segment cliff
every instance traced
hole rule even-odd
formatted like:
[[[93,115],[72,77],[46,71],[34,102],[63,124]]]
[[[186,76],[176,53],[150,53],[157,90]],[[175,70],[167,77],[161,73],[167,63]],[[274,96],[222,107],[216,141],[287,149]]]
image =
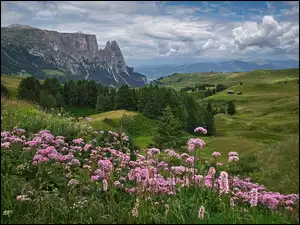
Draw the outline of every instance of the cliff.
[[[108,41],[105,48],[98,50],[98,44],[95,35],[79,33],[61,33],[54,31],[44,30],[22,25],[15,25],[7,27],[1,27],[1,73],[12,74],[19,74],[22,70],[32,75],[36,75],[42,78],[60,75],[58,78],[61,80],[68,79],[83,79],[94,80],[103,84],[118,87],[124,84],[131,86],[141,86],[147,83],[146,77],[135,72],[127,66],[121,50],[116,41]]]

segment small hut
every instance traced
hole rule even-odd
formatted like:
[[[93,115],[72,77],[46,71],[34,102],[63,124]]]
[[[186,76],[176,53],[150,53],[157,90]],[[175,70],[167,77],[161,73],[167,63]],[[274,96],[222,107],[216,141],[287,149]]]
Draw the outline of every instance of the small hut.
[[[234,94],[234,91],[232,90],[228,90],[227,93],[230,94]]]
[[[237,95],[242,95],[242,92],[237,92]]]

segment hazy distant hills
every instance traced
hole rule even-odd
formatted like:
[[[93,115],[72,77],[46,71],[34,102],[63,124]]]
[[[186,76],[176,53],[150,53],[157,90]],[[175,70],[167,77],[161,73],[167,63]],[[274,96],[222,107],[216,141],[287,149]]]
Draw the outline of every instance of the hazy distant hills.
[[[175,73],[186,73],[207,72],[211,71],[218,72],[222,71],[229,72],[248,71],[260,69],[280,69],[295,68],[299,68],[299,61],[295,60],[269,60],[261,61],[263,60],[252,61],[232,60],[230,61],[224,61],[216,63],[210,62],[202,62],[189,64],[177,65],[171,65],[149,66],[144,66],[136,67],[136,71],[143,74],[147,76],[148,80],[153,80],[163,76],[166,76]]]

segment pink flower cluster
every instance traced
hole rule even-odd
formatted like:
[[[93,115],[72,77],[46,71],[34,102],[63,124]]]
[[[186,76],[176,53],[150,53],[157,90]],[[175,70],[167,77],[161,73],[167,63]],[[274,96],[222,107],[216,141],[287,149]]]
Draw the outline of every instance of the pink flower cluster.
[[[213,152],[212,155],[212,157],[217,158],[221,156],[221,153],[219,152]]]
[[[218,163],[216,168],[212,167],[202,175],[194,167],[195,161],[194,157],[186,153],[179,154],[173,150],[168,149],[162,152],[156,148],[149,148],[145,156],[140,154],[135,154],[137,161],[131,160],[130,154],[125,151],[114,149],[110,147],[96,147],[91,144],[87,143],[81,138],[75,139],[68,144],[63,136],[53,136],[49,130],[43,130],[34,135],[34,138],[26,140],[24,134],[24,130],[15,128],[13,132],[1,131],[1,147],[5,149],[12,149],[15,145],[21,145],[24,151],[31,151],[35,154],[33,157],[33,165],[45,163],[62,165],[68,172],[68,184],[70,188],[77,185],[80,185],[81,181],[74,179],[82,168],[90,178],[90,182],[95,182],[102,185],[102,189],[104,192],[111,188],[117,188],[132,194],[144,193],[146,195],[174,195],[179,192],[183,188],[194,185],[199,188],[208,188],[215,192],[217,192],[227,195],[231,198],[230,203],[232,207],[245,202],[253,207],[260,206],[266,206],[272,209],[277,209],[283,207],[291,211],[299,201],[299,195],[282,195],[279,193],[267,192],[264,186],[253,183],[247,178],[243,180],[236,178],[230,178],[226,171],[221,171],[219,176]],[[190,139],[188,143],[189,147],[188,151],[193,151],[198,147],[202,148],[205,144],[203,140],[199,139]],[[230,152],[228,155],[230,160],[228,161],[238,161],[238,152]],[[113,132],[108,132],[109,137],[119,137],[117,133]],[[219,152],[213,152],[212,157],[217,159],[221,155]],[[137,214],[137,206],[133,214]],[[127,136],[122,134],[123,138]]]
[[[232,194],[239,199],[240,199],[244,202],[248,202],[250,205],[254,207],[260,205],[264,205],[271,209],[277,209],[281,207],[286,207],[291,205],[295,206],[300,203],[299,202],[299,194],[282,195],[282,194],[275,192],[270,192],[266,191],[264,186],[250,182],[248,178],[248,181],[241,180],[235,177],[233,180],[233,190]]]
[[[228,158],[229,156],[228,162],[235,162],[239,161],[239,156],[237,152],[229,152],[228,154]]]
[[[190,140],[189,138],[188,145],[188,151],[190,152],[194,151],[197,147],[202,148],[205,146],[205,142],[202,140],[198,138],[191,138]]]
[[[193,132],[198,133],[196,132],[206,134],[207,132],[208,131],[204,128],[202,127],[198,127],[193,130],[195,131]]]

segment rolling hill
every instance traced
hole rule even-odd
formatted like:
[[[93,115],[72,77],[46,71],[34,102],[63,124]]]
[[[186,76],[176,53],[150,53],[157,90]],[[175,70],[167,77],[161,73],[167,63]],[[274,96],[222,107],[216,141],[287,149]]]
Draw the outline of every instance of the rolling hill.
[[[236,94],[239,90],[243,95],[235,95],[227,94],[226,90],[206,98],[199,98],[198,92],[190,92],[197,100],[201,104],[206,104],[211,101],[213,108],[226,107],[229,100],[233,100],[235,104],[237,111],[235,115],[231,116],[227,114],[217,114],[215,117],[217,135],[213,137],[205,137],[204,139],[207,143],[207,148],[213,151],[218,151],[222,153],[223,161],[227,160],[227,155],[229,151],[238,151],[241,156],[241,163],[254,167],[258,167],[258,171],[251,171],[251,177],[255,177],[257,181],[274,187],[280,191],[285,191],[290,190],[299,191],[298,183],[299,181],[299,150],[298,146],[299,138],[299,84],[297,84],[299,77],[299,69],[288,69],[286,70],[262,70],[247,72],[224,74],[211,74],[207,73],[187,74],[178,74],[164,78],[158,81],[162,85],[172,87],[178,90],[187,86],[192,86],[197,83],[204,84],[220,84],[229,85],[228,89],[233,90]]]

